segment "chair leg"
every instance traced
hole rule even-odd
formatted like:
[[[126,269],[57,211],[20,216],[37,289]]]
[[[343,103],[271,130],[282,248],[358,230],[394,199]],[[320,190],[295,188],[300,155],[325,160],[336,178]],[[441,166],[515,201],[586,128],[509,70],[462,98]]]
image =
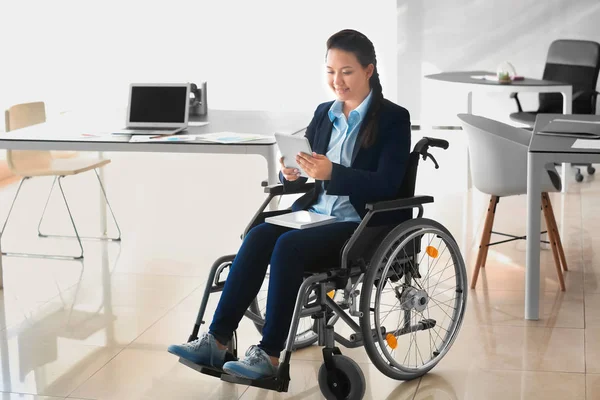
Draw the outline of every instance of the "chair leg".
[[[565,284],[560,261],[559,259],[557,245],[555,237],[556,233],[552,224],[551,217],[550,215],[551,211],[548,205],[548,198],[547,193],[542,193],[542,207],[548,230],[548,237],[552,248],[552,252],[561,290],[561,291],[565,291]]]
[[[110,212],[116,228],[118,233],[116,237],[101,236],[97,237],[83,236],[79,236],[80,239],[94,240],[121,241],[121,231],[111,206],[108,200],[106,192],[99,175],[96,169],[94,169],[96,176],[105,200]],[[78,237],[72,235],[65,235],[43,234],[40,229],[42,222],[52,191],[54,187],[54,182],[41,218],[38,225],[38,235],[42,237],[54,237],[69,238],[73,238]]]
[[[480,269],[485,263],[485,258],[487,258],[487,250],[490,242],[495,213],[499,198],[498,196],[491,196],[486,214],[486,217],[482,234],[479,248],[471,283],[471,288],[475,289]]]
[[[549,216],[551,219],[552,225],[554,230],[557,247],[563,270],[568,272],[568,267],[565,256],[561,238],[555,217],[552,204],[548,195],[547,194],[547,199],[549,211],[550,211]]]
[[[38,223],[38,236],[42,237],[46,237],[47,235],[42,234],[41,230],[40,230],[43,219],[45,215],[45,213],[55,186],[58,176],[55,176],[47,199],[43,210],[42,214]]]
[[[73,226],[79,245],[81,253],[77,256],[53,255],[40,254],[32,253],[24,253],[2,252],[3,255],[10,256],[25,257],[42,258],[51,259],[72,260],[76,260],[83,259],[83,248],[81,242],[79,238],[78,233],[62,188],[60,180],[63,177],[59,177],[58,180],[59,186]],[[7,225],[15,203],[19,194],[21,188],[25,180],[29,179],[31,177],[24,177],[21,181],[14,198],[10,208],[6,219],[1,232],[0,233],[0,241]]]

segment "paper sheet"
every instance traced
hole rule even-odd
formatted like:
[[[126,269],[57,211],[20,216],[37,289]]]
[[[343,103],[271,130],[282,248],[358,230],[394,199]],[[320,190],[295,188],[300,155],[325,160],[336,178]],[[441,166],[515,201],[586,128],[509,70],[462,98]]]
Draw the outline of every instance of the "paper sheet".
[[[498,82],[498,77],[495,75],[472,75],[471,78],[476,79],[492,81]]]
[[[265,135],[231,132],[216,132],[218,133],[199,134],[194,136],[201,140],[220,143],[238,143],[243,142],[264,139],[269,138],[272,136]]]
[[[142,135],[133,135],[129,141],[130,143],[149,142],[180,142],[195,141],[197,135],[178,135],[164,136]]]
[[[570,148],[587,149],[600,149],[600,140],[594,139],[577,139]]]

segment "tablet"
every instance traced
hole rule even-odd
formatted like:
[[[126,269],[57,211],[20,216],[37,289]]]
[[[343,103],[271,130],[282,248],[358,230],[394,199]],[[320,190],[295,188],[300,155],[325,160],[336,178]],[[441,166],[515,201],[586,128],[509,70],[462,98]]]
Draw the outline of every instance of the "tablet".
[[[296,161],[296,157],[298,153],[303,152],[311,155],[312,151],[308,139],[304,136],[293,136],[288,134],[276,133],[274,134],[282,157],[283,157],[283,163],[286,168],[296,168],[301,171],[301,176],[309,178],[309,176],[307,175]]]

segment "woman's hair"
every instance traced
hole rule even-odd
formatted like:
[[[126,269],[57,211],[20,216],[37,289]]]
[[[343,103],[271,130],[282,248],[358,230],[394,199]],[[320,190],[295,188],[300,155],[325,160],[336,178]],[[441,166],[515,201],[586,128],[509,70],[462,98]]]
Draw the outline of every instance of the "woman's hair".
[[[331,49],[337,49],[353,53],[356,57],[359,63],[365,68],[370,64],[374,64],[374,70],[369,82],[370,86],[373,91],[372,99],[366,119],[367,123],[364,132],[361,145],[367,148],[375,143],[377,134],[377,123],[383,99],[382,87],[380,81],[377,66],[377,62],[373,43],[363,34],[355,30],[347,29],[338,32],[331,36],[327,42],[327,52]]]

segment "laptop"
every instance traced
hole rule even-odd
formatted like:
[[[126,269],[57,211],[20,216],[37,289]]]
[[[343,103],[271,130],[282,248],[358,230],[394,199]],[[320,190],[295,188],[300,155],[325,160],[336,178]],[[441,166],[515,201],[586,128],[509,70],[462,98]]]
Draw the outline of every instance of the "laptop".
[[[139,134],[146,135],[171,135],[179,132],[187,128],[188,124],[190,87],[190,83],[174,84],[153,84],[130,84],[126,128],[112,133],[127,135]]]

